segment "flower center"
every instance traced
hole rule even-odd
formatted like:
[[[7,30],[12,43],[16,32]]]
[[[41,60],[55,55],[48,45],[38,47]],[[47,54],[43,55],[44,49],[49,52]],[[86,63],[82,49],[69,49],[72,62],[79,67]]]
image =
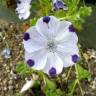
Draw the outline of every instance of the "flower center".
[[[56,43],[53,41],[48,41],[47,44],[47,50],[50,52],[55,52],[57,47]]]

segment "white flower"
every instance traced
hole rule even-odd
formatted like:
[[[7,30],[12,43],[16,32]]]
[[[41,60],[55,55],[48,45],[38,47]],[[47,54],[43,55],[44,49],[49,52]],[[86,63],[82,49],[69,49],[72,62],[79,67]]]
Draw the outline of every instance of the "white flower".
[[[23,86],[20,92],[21,93],[25,92],[26,91],[31,88],[34,83],[34,81],[32,80],[28,80]]]
[[[69,21],[61,21],[56,18],[57,17],[51,16],[46,16],[41,18],[37,21],[36,26],[34,26],[30,27],[24,35],[24,39],[23,42],[25,50],[25,62],[31,67],[37,70],[41,70],[49,75],[53,76],[62,72],[63,68],[63,67],[67,67],[71,66],[77,62],[79,58],[78,51],[79,51],[77,46],[78,38],[72,25]]]
[[[17,2],[17,6],[16,11],[18,15],[19,19],[23,19],[23,20],[27,19],[30,15],[30,11],[31,5],[30,6],[31,0],[20,0]]]

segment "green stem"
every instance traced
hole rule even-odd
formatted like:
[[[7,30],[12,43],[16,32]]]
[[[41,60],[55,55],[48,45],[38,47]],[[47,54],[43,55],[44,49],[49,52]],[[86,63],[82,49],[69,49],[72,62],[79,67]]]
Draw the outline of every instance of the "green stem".
[[[81,85],[79,80],[76,80],[79,82],[77,82],[79,86],[81,93],[82,96],[84,96],[84,95]]]
[[[82,96],[84,96],[83,93],[83,92],[79,79],[79,75],[77,65],[75,64],[76,75],[77,81],[78,84],[81,92]]]
[[[78,81],[77,80],[76,78],[75,83],[70,94],[70,96],[73,96],[74,91]]]
[[[67,75],[66,80],[67,81],[70,75],[72,69],[72,65],[69,70]]]
[[[58,19],[60,20],[65,20],[70,18],[72,16],[68,16],[64,17]]]
[[[78,71],[77,65],[75,63],[75,67],[76,75],[77,80],[79,75],[77,74],[79,74]]]
[[[42,14],[46,15],[45,14],[46,14],[47,17],[48,13],[47,13],[46,9],[44,9],[43,5],[41,0],[39,0],[40,6],[42,10]],[[45,12],[46,13],[44,13],[44,12]]]

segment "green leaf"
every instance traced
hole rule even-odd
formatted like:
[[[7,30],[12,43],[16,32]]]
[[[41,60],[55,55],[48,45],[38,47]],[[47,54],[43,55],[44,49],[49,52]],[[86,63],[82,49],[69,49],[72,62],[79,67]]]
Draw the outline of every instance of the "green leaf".
[[[68,11],[64,12],[66,11],[59,12],[61,11],[57,11],[55,12],[55,16],[57,16],[59,18],[64,18],[60,20],[66,20],[71,21],[76,28],[80,30],[82,29],[82,25],[85,21],[85,17],[88,16],[90,16],[92,12],[92,8],[84,5],[85,6],[81,6],[80,1],[81,0],[64,0],[64,1],[68,6]]]
[[[17,74],[24,75],[26,75],[29,74],[27,75],[32,74],[32,70],[28,68],[29,67],[25,64],[23,64],[25,63],[21,61],[20,63],[19,61],[16,67],[16,70]]]
[[[47,90],[45,94],[47,96],[64,96],[64,92],[59,89],[55,89],[57,90]]]
[[[68,92],[67,96],[73,96],[74,91],[77,84],[77,79],[73,80],[68,86]]]
[[[79,13],[81,17],[83,17],[90,16],[92,12],[92,8],[91,7],[83,6],[85,7],[81,6],[79,9],[78,13]]]
[[[56,89],[55,93],[57,94],[54,96],[64,96],[64,92],[59,89]]]
[[[64,91],[63,93],[60,89],[56,89],[56,83],[49,79],[45,76],[44,77],[44,83],[43,90],[46,96],[64,96]]]
[[[47,90],[51,90],[49,89],[53,90],[56,89],[56,85],[54,81],[53,83],[53,81],[48,79],[48,78],[44,76],[44,86],[45,84],[44,89]]]
[[[30,25],[32,26],[36,24],[37,19],[35,18],[31,19],[30,20]]]
[[[76,65],[78,73],[78,78],[79,80],[83,79],[87,79],[86,78],[88,79],[91,78],[91,74],[88,70],[84,69],[81,65],[80,67],[80,64],[78,64]]]
[[[47,4],[51,3],[49,1],[51,0],[41,0],[43,3]]]

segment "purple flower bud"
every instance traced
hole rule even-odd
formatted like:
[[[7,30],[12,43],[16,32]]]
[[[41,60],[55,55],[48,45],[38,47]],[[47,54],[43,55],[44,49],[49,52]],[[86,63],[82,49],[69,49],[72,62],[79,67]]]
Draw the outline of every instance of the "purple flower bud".
[[[53,10],[60,10],[58,9],[68,10],[68,7],[67,6],[63,1],[59,0],[53,0]]]

